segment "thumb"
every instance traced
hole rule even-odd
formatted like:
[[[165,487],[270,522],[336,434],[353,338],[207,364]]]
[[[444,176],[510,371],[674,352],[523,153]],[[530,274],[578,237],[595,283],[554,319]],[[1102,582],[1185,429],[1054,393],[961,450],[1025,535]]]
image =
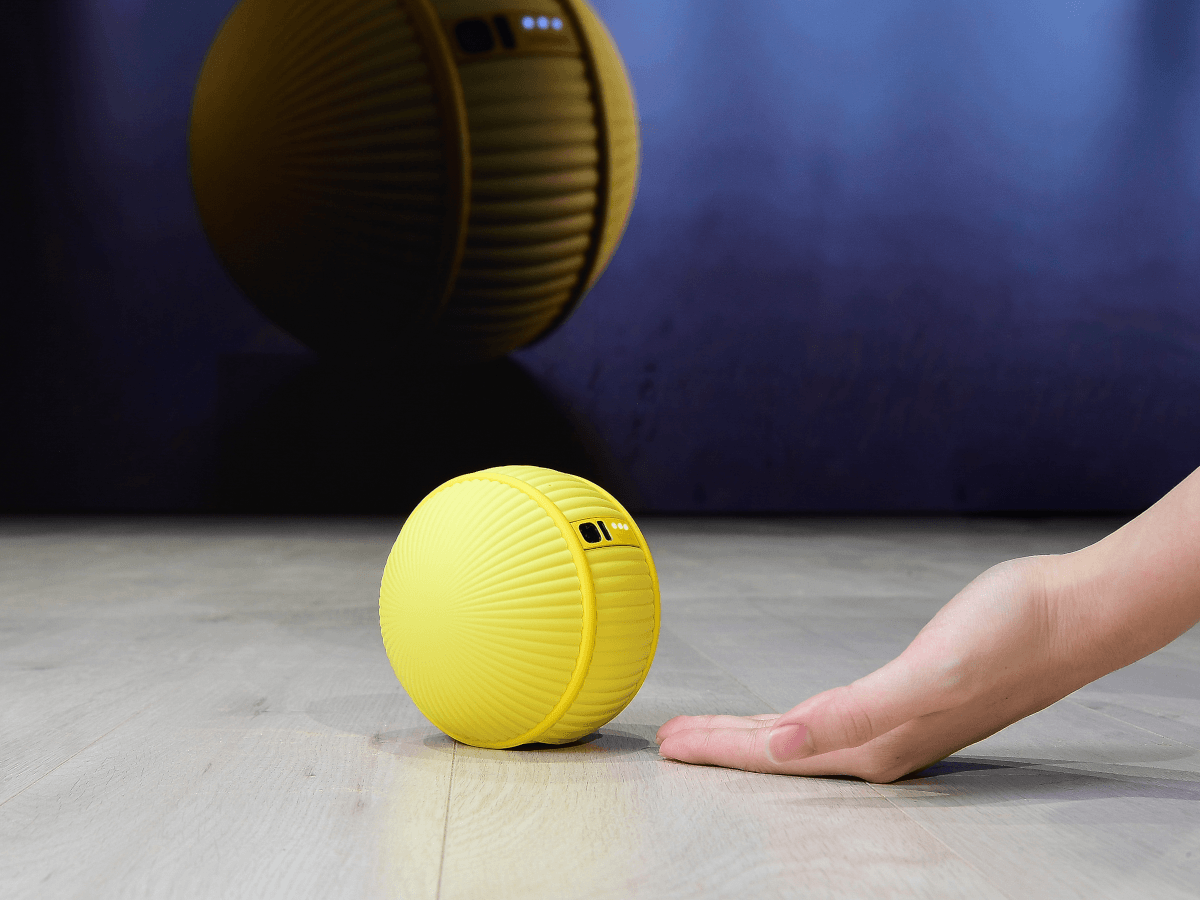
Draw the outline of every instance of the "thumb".
[[[814,696],[778,717],[767,736],[767,754],[774,762],[781,763],[862,745],[890,731],[911,719],[937,711],[945,706],[939,691],[932,690],[931,681],[902,656],[850,685],[836,688]]]

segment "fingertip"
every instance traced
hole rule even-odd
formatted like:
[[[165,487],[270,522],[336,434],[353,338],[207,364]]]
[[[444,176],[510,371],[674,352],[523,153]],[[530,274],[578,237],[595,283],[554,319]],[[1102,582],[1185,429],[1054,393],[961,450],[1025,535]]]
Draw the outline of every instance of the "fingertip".
[[[668,737],[659,741],[659,745],[658,750],[660,757],[675,760],[679,758],[672,753],[674,742]]]
[[[702,764],[708,762],[703,753],[699,749],[695,733],[684,731],[667,737],[659,746],[658,751],[661,758],[688,764]]]
[[[694,729],[680,728],[665,735],[658,748],[660,756],[677,761],[691,763],[697,761],[697,747],[698,739],[704,733]]]
[[[658,749],[661,757],[693,765],[711,765],[743,769],[750,771],[766,771],[765,767],[770,764],[764,743],[770,728],[720,727],[703,727],[682,729],[666,737]]]
[[[655,738],[656,743],[660,745],[678,727],[677,723],[684,717],[677,716],[668,721],[661,726],[656,733]]]
[[[707,717],[680,715],[669,720],[658,729],[655,739],[659,745],[672,735],[695,727],[705,721]]]

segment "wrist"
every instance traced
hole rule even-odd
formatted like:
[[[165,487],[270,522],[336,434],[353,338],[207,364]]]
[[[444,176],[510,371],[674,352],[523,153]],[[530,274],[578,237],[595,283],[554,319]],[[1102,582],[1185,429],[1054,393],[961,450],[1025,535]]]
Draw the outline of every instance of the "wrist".
[[[1124,529],[1093,545],[1055,558],[1047,567],[1047,593],[1056,609],[1063,645],[1074,647],[1090,681],[1128,665],[1165,646],[1196,622],[1196,604],[1184,601],[1168,560],[1142,546]]]

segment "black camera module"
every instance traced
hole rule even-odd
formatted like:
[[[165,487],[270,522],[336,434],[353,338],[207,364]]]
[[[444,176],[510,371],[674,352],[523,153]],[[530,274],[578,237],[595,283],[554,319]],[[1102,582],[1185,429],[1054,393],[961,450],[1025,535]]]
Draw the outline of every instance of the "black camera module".
[[[587,543],[593,544],[601,542],[602,538],[600,533],[595,524],[590,522],[586,522],[579,525],[579,530],[582,536]]]
[[[459,45],[464,52],[472,54],[489,52],[495,48],[495,40],[487,21],[481,18],[474,18],[461,21],[455,26],[454,31]]]
[[[516,45],[515,37],[507,17],[503,15],[497,15],[492,19],[503,46],[508,49],[514,49]]]
[[[611,534],[609,532],[603,521],[598,521],[597,524],[605,539],[605,540],[610,541],[612,540]]]

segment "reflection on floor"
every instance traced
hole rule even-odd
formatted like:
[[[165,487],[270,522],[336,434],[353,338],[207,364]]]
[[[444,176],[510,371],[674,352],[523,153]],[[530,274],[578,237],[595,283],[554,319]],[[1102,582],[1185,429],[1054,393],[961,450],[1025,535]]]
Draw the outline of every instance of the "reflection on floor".
[[[882,788],[855,781],[765,776],[661,761],[651,740],[658,724],[677,713],[781,711],[811,693],[851,680],[894,656],[943,602],[984,567],[1010,556],[1070,550],[1107,532],[1111,521],[855,520],[650,520],[645,524],[663,578],[664,628],[657,661],[640,695],[618,719],[578,745],[489,752],[456,744],[424,721],[398,686],[381,648],[375,610],[379,576],[399,519],[0,520],[0,682],[4,687],[0,772],[0,897],[356,898],[771,897],[1196,897],[1200,883],[1200,633],[1191,632],[1165,650],[908,779]]]

